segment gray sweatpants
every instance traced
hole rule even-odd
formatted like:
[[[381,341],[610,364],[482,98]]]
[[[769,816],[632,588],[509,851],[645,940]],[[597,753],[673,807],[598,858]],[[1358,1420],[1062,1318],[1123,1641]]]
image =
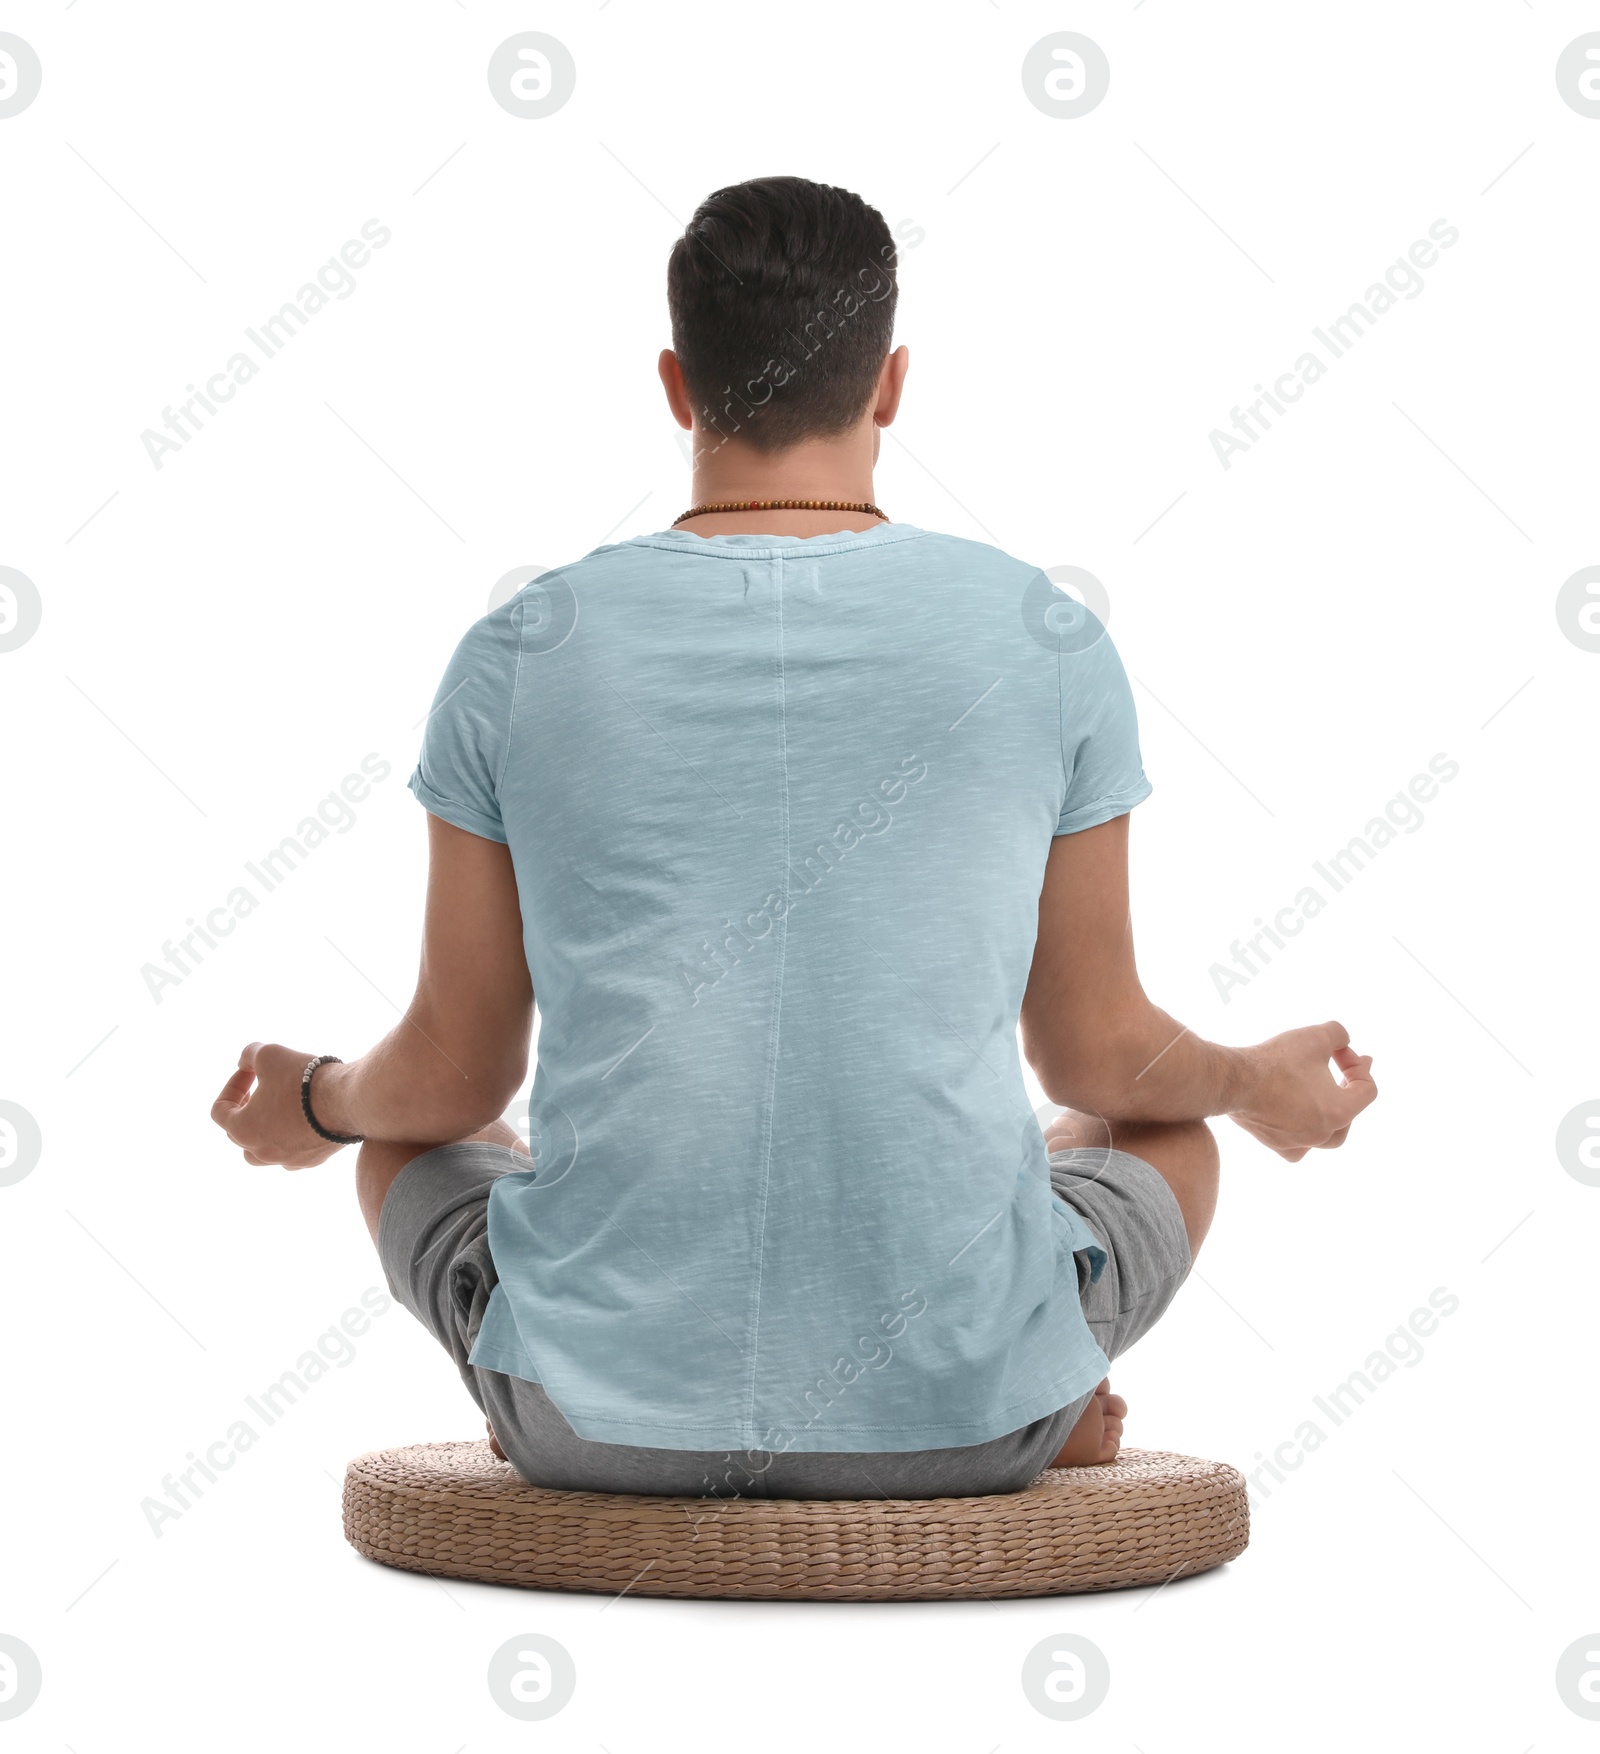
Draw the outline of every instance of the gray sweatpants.
[[[539,1384],[467,1363],[497,1277],[487,1240],[488,1193],[498,1175],[528,1167],[528,1158],[507,1148],[477,1142],[438,1147],[412,1160],[394,1181],[382,1209],[377,1247],[392,1292],[446,1348],[517,1472],[532,1484],[557,1489],[690,1496],[802,1498],[927,1497],[978,1495],[1021,1490],[1049,1464],[1088,1403],[1089,1395],[1002,1437],[967,1447],[870,1454],[672,1450],[592,1441],[578,1437]],[[1108,1358],[1115,1358],[1145,1333],[1163,1313],[1190,1269],[1191,1258],[1180,1208],[1165,1180],[1148,1163],[1125,1152],[1062,1151],[1049,1159],[1053,1191],[1074,1208],[1107,1251],[1100,1278],[1091,1282],[1087,1258],[1078,1255],[1080,1301],[1094,1337]]]

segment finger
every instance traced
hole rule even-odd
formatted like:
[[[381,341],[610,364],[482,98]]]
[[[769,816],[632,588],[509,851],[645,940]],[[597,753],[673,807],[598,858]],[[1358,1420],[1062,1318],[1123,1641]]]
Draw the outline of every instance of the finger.
[[[1371,1056],[1364,1056],[1350,1069],[1342,1080],[1334,1080],[1330,1114],[1335,1128],[1347,1128],[1356,1116],[1376,1099],[1378,1091],[1370,1072]]]
[[[1306,1154],[1307,1148],[1275,1148],[1279,1155],[1285,1160],[1292,1163],[1300,1161]]]
[[[1356,1055],[1352,1049],[1342,1049],[1330,1057],[1346,1080],[1355,1077],[1367,1077],[1374,1059],[1371,1055]]]
[[[247,1068],[253,1073],[255,1069],[257,1060],[264,1044],[257,1041],[247,1044],[241,1052],[239,1063],[241,1068]]]
[[[1350,1077],[1340,1091],[1346,1124],[1375,1100],[1379,1090],[1369,1071]]]
[[[254,1166],[266,1166],[269,1160],[249,1150],[244,1150],[243,1155],[246,1162]]]
[[[228,1101],[226,1090],[212,1105],[210,1115],[213,1122],[231,1135],[232,1124],[238,1117],[242,1104]]]
[[[1327,1046],[1328,1057],[1332,1057],[1338,1050],[1349,1047],[1350,1038],[1348,1032],[1342,1024],[1336,1021],[1329,1021],[1320,1027],[1320,1033]]]
[[[241,1067],[230,1075],[213,1106],[213,1116],[217,1108],[225,1106],[235,1109],[242,1106],[255,1080],[255,1074],[251,1069]]]

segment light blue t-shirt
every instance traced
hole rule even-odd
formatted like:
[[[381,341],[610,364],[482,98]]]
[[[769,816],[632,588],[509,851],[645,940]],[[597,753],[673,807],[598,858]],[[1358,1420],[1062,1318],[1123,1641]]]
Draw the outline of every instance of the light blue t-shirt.
[[[1075,1253],[1104,1264],[1096,1238],[1050,1190],[1045,1144],[1025,1091],[1016,1037],[1051,837],[1111,820],[1147,796],[1130,687],[1104,627],[1035,568],[988,546],[898,523],[821,537],[649,535],[604,547],[536,581],[467,631],[442,681],[410,787],[430,813],[511,849],[540,1027],[529,1112],[536,1164],[494,1184],[487,1231],[498,1278],[472,1362],[538,1383],[582,1438],[669,1448],[895,1452],[981,1443],[1054,1411],[1091,1389],[1108,1367],[1079,1310]]]

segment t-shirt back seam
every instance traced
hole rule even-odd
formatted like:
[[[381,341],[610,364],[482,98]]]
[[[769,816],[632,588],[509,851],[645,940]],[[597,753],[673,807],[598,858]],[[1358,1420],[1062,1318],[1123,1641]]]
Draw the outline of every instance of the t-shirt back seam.
[[[780,554],[772,563],[775,593],[776,665],[780,775],[779,814],[784,906],[776,948],[773,1011],[763,1121],[761,1183],[757,1224],[755,1269],[750,1306],[750,1359],[747,1383],[745,1426],[752,1429],[757,1391],[765,1236],[770,1188],[776,1083],[789,917],[790,853],[783,603],[783,561]]]

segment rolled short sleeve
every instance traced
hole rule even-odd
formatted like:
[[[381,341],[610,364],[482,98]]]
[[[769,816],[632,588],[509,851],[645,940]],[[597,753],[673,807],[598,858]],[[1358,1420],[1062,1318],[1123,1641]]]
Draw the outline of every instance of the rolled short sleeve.
[[[1143,770],[1138,737],[1137,714],[1128,678],[1113,642],[1097,619],[1086,611],[1088,623],[1082,648],[1060,652],[1061,745],[1065,789],[1056,834],[1076,833],[1122,815],[1151,794],[1152,787]]]
[[[418,764],[407,784],[427,811],[469,832],[503,844],[507,841],[499,804],[499,787],[508,755],[520,664],[521,600],[516,599],[475,624],[461,640],[445,672],[426,723]]]

